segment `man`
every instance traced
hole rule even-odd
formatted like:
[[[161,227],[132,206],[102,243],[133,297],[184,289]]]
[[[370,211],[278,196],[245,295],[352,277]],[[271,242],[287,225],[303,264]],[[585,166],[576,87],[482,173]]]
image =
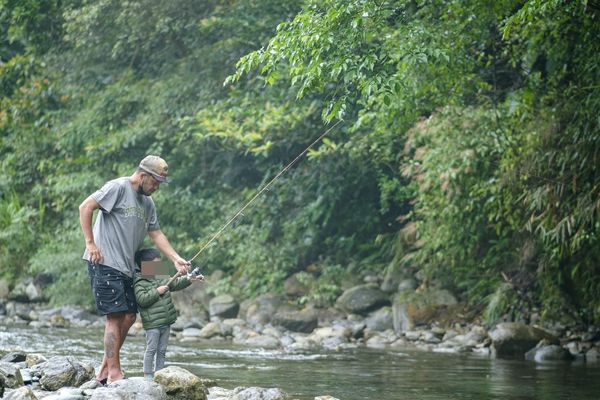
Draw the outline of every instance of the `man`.
[[[173,262],[178,272],[185,273],[190,263],[178,255],[160,228],[157,217],[154,201],[150,196],[159,188],[161,183],[168,183],[168,165],[161,157],[150,155],[141,160],[137,170],[130,176],[118,178],[110,181],[83,201],[79,207],[81,228],[84,235],[86,247],[83,259],[87,261],[92,288],[98,311],[106,317],[103,342],[104,352],[102,363],[96,375],[98,381],[109,384],[125,377],[120,366],[120,351],[129,330],[135,321],[137,309],[133,287],[133,281],[135,270],[135,252],[142,247],[146,233],[158,249]],[[93,213],[96,209],[100,210],[92,230]]]

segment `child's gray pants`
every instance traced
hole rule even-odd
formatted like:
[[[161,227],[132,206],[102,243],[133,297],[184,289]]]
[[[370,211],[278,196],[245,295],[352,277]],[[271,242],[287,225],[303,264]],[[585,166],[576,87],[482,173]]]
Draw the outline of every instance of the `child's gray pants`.
[[[143,361],[143,370],[144,374],[152,374],[164,367],[166,351],[170,332],[170,326],[164,326],[166,327],[153,328],[146,330],[146,348]],[[154,362],[156,358],[156,364]]]

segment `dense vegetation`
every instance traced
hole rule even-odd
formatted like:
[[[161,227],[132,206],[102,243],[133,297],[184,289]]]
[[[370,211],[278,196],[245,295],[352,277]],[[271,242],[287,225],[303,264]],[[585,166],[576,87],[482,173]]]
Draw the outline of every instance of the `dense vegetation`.
[[[235,291],[240,298],[280,289],[285,278],[299,271],[312,286],[311,294],[300,300],[326,304],[340,294],[346,281],[365,274],[417,276],[423,283],[449,288],[463,300],[484,310],[489,323],[503,316],[528,319],[533,311],[550,320],[567,316],[584,323],[600,323],[600,4],[589,0],[407,0],[235,1],[0,0],[0,272],[11,282],[43,272],[54,276],[53,301],[90,303],[91,297],[81,256],[84,246],[78,223],[78,203],[108,179],[131,174],[145,153],[161,154],[169,163],[174,182],[155,195],[162,227],[182,255],[192,256],[256,191],[337,120],[341,122],[197,259],[207,273],[223,269],[227,278],[211,288],[216,291]]]

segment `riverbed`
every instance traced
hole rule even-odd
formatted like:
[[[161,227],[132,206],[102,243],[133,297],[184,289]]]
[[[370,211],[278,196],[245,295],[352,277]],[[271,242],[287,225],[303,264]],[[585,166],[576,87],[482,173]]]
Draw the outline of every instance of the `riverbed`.
[[[219,386],[229,389],[242,386],[278,387],[299,400],[312,400],[315,396],[328,395],[344,400],[401,400],[495,399],[510,400],[595,400],[600,398],[600,364],[581,361],[539,364],[523,360],[503,360],[471,354],[452,354],[429,352],[413,349],[378,349],[358,348],[339,351],[321,351],[313,353],[258,349],[237,346],[225,341],[207,341],[179,342],[172,336],[167,354],[167,365],[179,365],[200,377],[214,379]],[[25,325],[0,326],[0,350],[42,354],[48,358],[55,355],[70,355],[97,367],[102,356],[101,346],[102,328],[45,328],[33,329]],[[128,376],[140,376],[145,342],[143,336],[129,336],[125,343],[122,358],[122,365]]]

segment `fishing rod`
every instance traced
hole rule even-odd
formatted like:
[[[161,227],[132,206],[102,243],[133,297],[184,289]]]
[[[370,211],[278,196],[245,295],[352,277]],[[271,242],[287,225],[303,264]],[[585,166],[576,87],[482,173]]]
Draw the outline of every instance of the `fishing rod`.
[[[192,258],[188,260],[190,264],[209,246],[222,234],[224,230],[236,220],[261,194],[268,190],[278,178],[286,172],[303,156],[316,144],[320,141],[344,120],[340,120],[326,130],[310,144],[266,184],[243,206],[208,240]],[[203,276],[200,271],[200,267],[196,267],[187,273],[188,277],[194,277]],[[172,281],[183,274],[178,271],[174,276],[170,278],[166,285],[168,286]]]

